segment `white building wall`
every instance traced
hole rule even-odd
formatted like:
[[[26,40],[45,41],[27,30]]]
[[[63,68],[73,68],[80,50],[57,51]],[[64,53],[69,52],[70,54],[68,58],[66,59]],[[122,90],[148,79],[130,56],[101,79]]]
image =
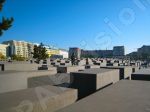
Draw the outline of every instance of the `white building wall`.
[[[63,55],[63,58],[68,58],[69,56],[68,51],[63,50],[59,50],[59,55]]]

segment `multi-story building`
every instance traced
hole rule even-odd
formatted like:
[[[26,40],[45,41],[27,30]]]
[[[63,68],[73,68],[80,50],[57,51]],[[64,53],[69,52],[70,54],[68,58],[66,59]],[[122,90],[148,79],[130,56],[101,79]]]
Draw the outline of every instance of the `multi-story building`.
[[[125,54],[125,50],[124,46],[114,46],[113,49],[113,56],[116,57],[123,57]]]
[[[113,53],[113,50],[82,50],[81,52],[81,56],[85,57],[89,56],[90,57],[104,57],[102,58],[112,57]]]
[[[58,56],[58,57],[61,56],[62,58],[68,58],[68,51],[63,49],[51,48],[49,46],[44,46],[46,48],[46,51],[49,57],[51,57],[52,56],[53,57],[54,56],[54,57],[56,56],[57,57]],[[55,55],[55,56],[54,55]]]
[[[59,49],[59,55],[62,55],[64,59],[65,58],[68,58],[68,54],[69,55],[67,50],[61,49]]]
[[[32,54],[34,47],[35,46],[31,43],[23,41],[19,41],[12,40],[8,41],[4,41],[3,44],[5,44],[9,45],[9,51],[8,55],[10,56],[14,55],[18,55],[26,58],[32,58]]]
[[[6,58],[8,55],[8,51],[9,45],[1,44],[0,45],[0,54],[1,52],[3,56],[4,55]]]
[[[146,53],[150,53],[150,46],[144,45],[140,48],[138,48],[138,52],[139,54]]]
[[[53,55],[58,55],[59,54],[59,50],[57,49],[46,48],[47,51],[46,51],[49,57],[51,57]]]
[[[81,55],[81,49],[79,48],[73,47],[75,48],[69,48],[69,57],[70,59],[73,53],[74,53],[75,57],[75,58],[80,59]]]

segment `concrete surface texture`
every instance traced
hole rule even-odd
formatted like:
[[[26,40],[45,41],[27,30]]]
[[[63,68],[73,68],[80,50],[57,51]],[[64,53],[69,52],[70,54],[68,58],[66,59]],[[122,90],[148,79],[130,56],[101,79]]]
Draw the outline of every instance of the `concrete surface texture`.
[[[41,86],[43,87],[32,88],[18,91],[6,93],[4,94],[0,94],[0,112],[52,112],[62,108],[69,105],[73,103],[77,100],[77,90],[73,89],[62,88],[53,86]]]
[[[26,74],[22,74],[21,76],[20,72],[13,72],[15,73],[10,73],[6,74],[6,73],[2,75],[2,72],[0,75],[0,93],[3,93],[13,91],[22,89],[26,89],[27,87],[27,79]]]
[[[28,78],[28,86],[29,88],[41,86],[48,85],[57,85],[65,83],[70,83],[70,74],[62,73],[61,74],[49,75],[44,76],[34,77]]]
[[[77,72],[78,70],[85,69],[85,67],[83,66],[58,66],[57,69],[57,73],[64,73]]]
[[[126,78],[131,79],[131,75],[133,71],[133,67],[129,66],[104,66],[100,68],[113,69],[119,69],[120,73],[120,80],[123,79],[128,79]]]
[[[0,93],[8,92],[22,89],[27,89],[28,85],[27,80],[28,82],[28,78],[37,77],[39,76],[52,75],[56,74],[56,71],[50,70],[42,71],[44,70],[40,71],[37,71],[37,70],[35,71],[22,72],[20,71],[8,71],[0,72]]]
[[[135,72],[131,75],[131,79],[134,80],[141,80],[150,81],[150,69],[140,69],[140,70]]]
[[[31,70],[29,71],[33,70],[37,70],[39,66],[42,66],[38,64],[34,64],[22,63],[11,63],[13,64],[9,63],[9,64],[5,64],[5,70],[10,70],[23,71],[27,71]]]
[[[103,89],[103,90],[97,92],[69,106],[63,109],[58,110],[57,112],[149,112],[150,108],[150,103],[149,105],[150,99],[150,82],[146,81],[136,81],[126,80],[122,80],[115,84]]]
[[[78,89],[78,98],[80,99],[89,95],[97,91],[97,90],[110,84],[117,83],[115,82],[119,81],[119,70],[107,69],[98,68],[95,68],[91,69],[87,69],[83,71],[76,72],[72,72],[70,78],[71,76],[71,87],[77,89]]]
[[[85,69],[96,68],[100,68],[100,66],[96,65],[85,65]]]

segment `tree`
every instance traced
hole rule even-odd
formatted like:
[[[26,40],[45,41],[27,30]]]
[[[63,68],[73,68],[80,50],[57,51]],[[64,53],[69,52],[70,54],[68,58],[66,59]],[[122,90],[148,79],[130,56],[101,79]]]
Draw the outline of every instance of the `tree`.
[[[21,61],[25,61],[26,59],[27,58],[20,56],[22,55],[13,55],[11,56],[12,60]]]
[[[71,61],[72,65],[75,65],[75,53],[72,53],[71,57]]]
[[[148,61],[150,55],[148,54],[150,53],[141,53],[141,60],[146,61]]]
[[[0,51],[0,59],[6,59],[6,58]]]
[[[38,61],[43,59],[43,60],[47,58],[48,58],[48,54],[46,53],[47,51],[43,44],[41,43],[39,46],[35,45],[34,47],[33,58],[37,59]]]
[[[3,32],[7,30],[11,27],[14,20],[11,16],[11,18],[8,18],[2,17],[2,21],[0,23],[0,36],[2,36]],[[0,0],[0,11],[2,11],[3,5],[5,1],[6,0]]]

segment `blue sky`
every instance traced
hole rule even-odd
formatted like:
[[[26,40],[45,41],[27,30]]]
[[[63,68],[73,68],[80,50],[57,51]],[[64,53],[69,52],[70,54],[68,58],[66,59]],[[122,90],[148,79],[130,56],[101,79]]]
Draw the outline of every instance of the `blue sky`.
[[[147,0],[141,0],[134,2],[134,0],[6,0],[3,10],[0,15],[8,17],[14,17],[15,20],[11,29],[4,33],[4,35],[0,38],[0,42],[7,40],[23,40],[31,42],[39,43],[41,42],[61,48],[67,49],[70,47],[79,47],[85,49],[112,49],[113,46],[118,45],[124,45],[126,49],[126,53],[133,51],[140,47],[144,44],[146,45],[150,45],[150,5]],[[142,10],[141,6],[145,8],[145,10]]]

